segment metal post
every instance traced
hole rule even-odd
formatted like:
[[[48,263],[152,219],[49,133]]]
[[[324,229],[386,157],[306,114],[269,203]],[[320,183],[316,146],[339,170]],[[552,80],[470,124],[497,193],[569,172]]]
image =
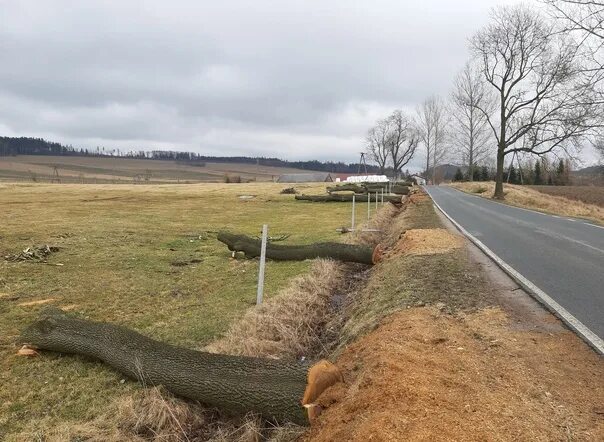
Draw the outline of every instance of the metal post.
[[[257,294],[257,305],[260,305],[263,301],[263,290],[265,270],[266,250],[267,241],[268,233],[268,225],[264,223],[262,230],[261,252],[260,261],[258,281]]]
[[[384,203],[384,188],[382,188],[381,191],[381,205],[385,204]]]
[[[354,230],[355,228],[355,204],[356,196],[354,193],[352,196],[352,205],[351,224],[351,230]]]
[[[375,195],[375,207],[377,213],[378,207],[378,193],[376,190]]]
[[[371,204],[371,194],[369,191],[367,194],[368,203],[367,210],[367,220],[371,219],[370,218]]]

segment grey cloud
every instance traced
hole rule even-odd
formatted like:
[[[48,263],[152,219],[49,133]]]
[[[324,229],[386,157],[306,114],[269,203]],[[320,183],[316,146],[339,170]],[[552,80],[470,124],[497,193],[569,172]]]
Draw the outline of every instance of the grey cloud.
[[[412,109],[429,94],[447,94],[453,75],[467,59],[466,39],[487,21],[488,9],[498,1],[467,0],[454,2],[427,0],[422,2],[390,1],[356,2],[344,1],[236,1],[105,2],[97,1],[2,2],[0,9],[0,123],[12,134],[42,136],[87,147],[99,145],[125,148],[144,145],[216,153],[275,155],[286,158],[318,158],[355,161],[368,126],[392,109],[403,106]]]

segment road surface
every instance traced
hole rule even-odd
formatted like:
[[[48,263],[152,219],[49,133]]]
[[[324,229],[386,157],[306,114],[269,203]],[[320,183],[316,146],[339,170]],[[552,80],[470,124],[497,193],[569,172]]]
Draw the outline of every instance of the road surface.
[[[582,220],[545,214],[513,207],[477,196],[464,193],[447,186],[425,186],[431,197],[447,214],[512,267],[561,305],[601,339],[604,339],[604,228]]]

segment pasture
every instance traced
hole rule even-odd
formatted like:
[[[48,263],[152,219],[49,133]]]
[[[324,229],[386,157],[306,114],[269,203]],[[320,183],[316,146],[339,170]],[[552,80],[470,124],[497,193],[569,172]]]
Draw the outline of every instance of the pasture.
[[[529,187],[541,193],[556,196],[560,196],[572,200],[580,201],[587,204],[591,204],[604,207],[604,186],[531,186]]]
[[[285,243],[304,243],[341,238],[335,229],[350,222],[350,205],[295,202],[293,196],[278,194],[285,185],[268,183],[243,184],[151,185],[0,184],[0,296],[0,384],[0,439],[19,440],[16,434],[32,434],[68,422],[84,422],[104,411],[113,400],[129,396],[140,387],[104,365],[77,357],[47,354],[38,358],[18,357],[15,340],[22,328],[32,321],[44,306],[53,305],[91,319],[126,325],[156,339],[193,348],[200,348],[218,337],[255,302],[258,260],[234,260],[226,247],[214,238],[220,228],[258,236],[263,223],[269,223],[269,235],[290,234]],[[271,262],[266,269],[265,298],[272,298],[292,277],[308,271],[311,262]],[[47,257],[47,262],[32,261],[12,262],[3,258],[39,244],[58,246],[59,250]],[[303,192],[324,192],[324,184],[296,186]],[[359,205],[358,219],[364,212],[364,205]],[[250,199],[241,199],[242,195],[255,196]]]

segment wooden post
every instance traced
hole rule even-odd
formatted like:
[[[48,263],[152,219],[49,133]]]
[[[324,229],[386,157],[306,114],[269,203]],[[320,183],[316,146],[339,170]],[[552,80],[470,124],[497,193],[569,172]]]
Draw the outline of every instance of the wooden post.
[[[268,234],[268,225],[264,224],[262,229],[261,252],[260,260],[258,281],[257,294],[257,305],[260,305],[263,301],[263,290],[265,270],[266,253],[266,249]]]
[[[352,205],[351,224],[351,228],[354,232],[355,226],[355,194],[353,194],[352,199]]]
[[[376,190],[375,195],[375,207],[377,213],[378,207],[378,193]]]
[[[371,205],[371,194],[369,191],[367,194],[368,205],[367,208],[367,219],[369,222],[370,217]]]

